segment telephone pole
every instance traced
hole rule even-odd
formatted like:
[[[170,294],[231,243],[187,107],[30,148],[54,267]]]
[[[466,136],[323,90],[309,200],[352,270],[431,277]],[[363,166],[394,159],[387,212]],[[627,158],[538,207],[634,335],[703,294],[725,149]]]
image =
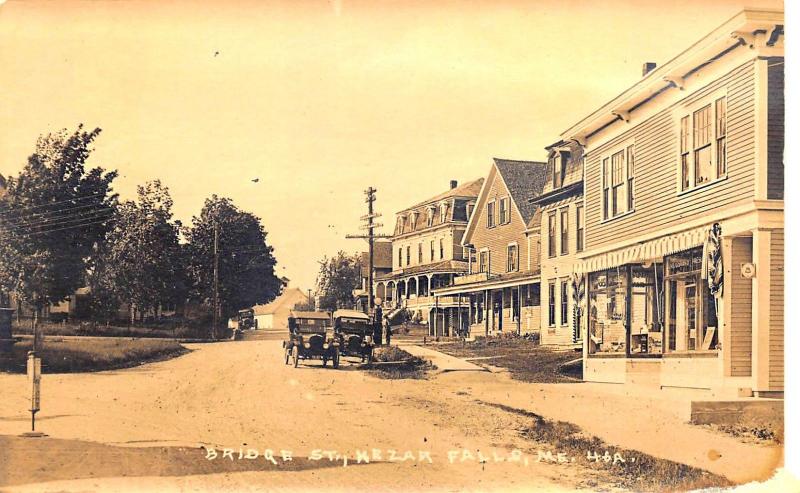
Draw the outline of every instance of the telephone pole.
[[[366,196],[365,202],[368,204],[368,213],[360,218],[364,223],[359,229],[367,230],[367,234],[355,235],[346,234],[346,238],[351,239],[355,238],[368,240],[368,255],[369,259],[368,274],[368,311],[371,311],[374,306],[373,277],[374,275],[374,240],[377,238],[386,238],[389,236],[382,234],[375,234],[375,228],[383,227],[383,224],[374,222],[375,218],[381,217],[381,213],[374,213],[374,203],[376,200],[376,195],[377,189],[370,187],[363,192]]]
[[[214,302],[213,311],[213,324],[211,332],[211,338],[215,339],[217,334],[219,319],[219,237],[219,228],[217,220],[214,218],[214,243],[213,250],[214,254],[213,275]]]

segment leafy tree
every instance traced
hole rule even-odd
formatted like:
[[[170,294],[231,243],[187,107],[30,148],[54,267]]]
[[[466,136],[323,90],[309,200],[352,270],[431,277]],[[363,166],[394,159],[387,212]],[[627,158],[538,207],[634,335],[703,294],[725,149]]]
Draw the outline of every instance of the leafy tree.
[[[257,216],[237,208],[230,199],[214,195],[206,201],[199,216],[193,217],[191,227],[185,228],[184,234],[188,242],[186,248],[188,275],[191,282],[191,297],[213,309],[214,291],[214,249],[215,223],[218,230],[219,294],[221,321],[234,316],[238,310],[269,302],[280,294],[282,287],[281,281],[275,274],[276,260],[273,255],[273,247],[266,244],[267,234]]]
[[[108,317],[110,309],[121,301],[125,301],[143,316],[147,313],[155,313],[161,305],[179,302],[185,295],[184,271],[179,238],[181,223],[172,219],[173,202],[168,189],[157,180],[138,187],[138,202],[126,201],[119,205],[114,226],[107,234],[105,243],[96,256],[96,261],[91,277],[94,306],[99,315]]]
[[[360,256],[349,255],[341,250],[335,257],[329,258],[325,257],[319,262],[320,268],[317,278],[317,291],[320,295],[319,309],[331,311],[340,308],[352,308],[354,304],[353,291],[361,286],[361,261]]]
[[[84,285],[88,259],[98,246],[109,229],[117,199],[111,188],[116,172],[107,172],[99,167],[87,169],[86,162],[92,151],[91,145],[100,132],[99,128],[86,132],[80,124],[75,132],[69,133],[65,130],[39,137],[35,150],[18,176],[7,178],[5,195],[0,199],[0,289],[15,293],[39,311],[49,303],[60,302]]]

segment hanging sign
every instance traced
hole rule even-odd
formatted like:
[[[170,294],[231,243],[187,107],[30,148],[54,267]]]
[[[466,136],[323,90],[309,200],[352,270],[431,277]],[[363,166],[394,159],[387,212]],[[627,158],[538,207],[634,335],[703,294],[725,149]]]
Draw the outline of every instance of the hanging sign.
[[[741,263],[741,274],[743,278],[750,279],[754,278],[756,275],[756,268],[754,264],[749,262],[747,263]]]

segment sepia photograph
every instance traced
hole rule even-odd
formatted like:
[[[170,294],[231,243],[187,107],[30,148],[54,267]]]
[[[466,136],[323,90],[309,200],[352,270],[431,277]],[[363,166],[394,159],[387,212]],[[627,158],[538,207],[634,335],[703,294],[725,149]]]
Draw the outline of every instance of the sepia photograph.
[[[783,214],[800,180],[784,156],[797,156],[785,129],[785,77],[785,17],[783,0],[167,0],[0,0],[0,492],[690,492],[800,492],[797,431],[784,424],[800,396],[784,347],[800,343],[785,323],[785,300],[798,299],[784,252],[797,244]]]

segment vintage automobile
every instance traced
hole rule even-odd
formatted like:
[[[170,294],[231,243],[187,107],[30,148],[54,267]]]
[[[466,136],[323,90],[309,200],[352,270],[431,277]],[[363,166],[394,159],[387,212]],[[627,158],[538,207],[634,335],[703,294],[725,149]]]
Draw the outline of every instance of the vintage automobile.
[[[247,309],[239,310],[238,315],[238,321],[237,325],[238,329],[243,330],[247,330],[257,328],[255,321],[254,309]]]
[[[285,364],[289,364],[290,357],[297,368],[300,359],[322,359],[323,366],[327,366],[327,362],[331,361],[334,368],[338,368],[340,356],[339,351],[339,340],[335,335],[329,314],[324,312],[313,312],[291,311],[288,318],[289,340],[282,343],[285,349]]]
[[[362,362],[365,361],[371,362],[373,357],[374,342],[373,339],[373,327],[372,318],[362,312],[354,310],[338,310],[333,313],[333,322],[336,334],[340,341],[340,350],[343,355],[352,356],[359,356]]]

